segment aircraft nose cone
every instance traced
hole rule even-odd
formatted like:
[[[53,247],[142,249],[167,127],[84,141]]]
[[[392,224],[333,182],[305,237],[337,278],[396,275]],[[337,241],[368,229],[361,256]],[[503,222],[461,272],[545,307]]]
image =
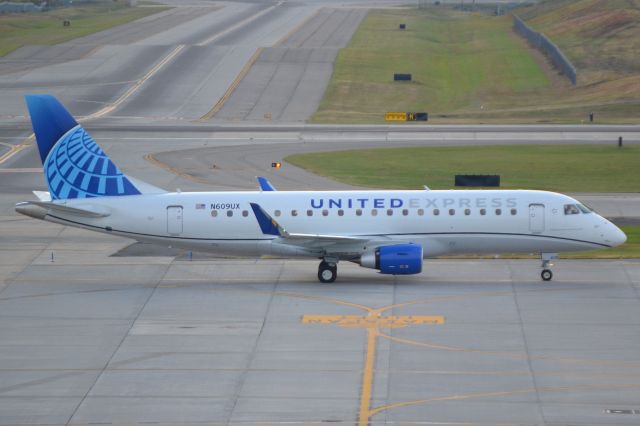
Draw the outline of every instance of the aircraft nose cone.
[[[610,227],[607,237],[613,247],[618,246],[623,244],[626,242],[627,238],[626,234],[614,224],[611,224],[611,229]]]

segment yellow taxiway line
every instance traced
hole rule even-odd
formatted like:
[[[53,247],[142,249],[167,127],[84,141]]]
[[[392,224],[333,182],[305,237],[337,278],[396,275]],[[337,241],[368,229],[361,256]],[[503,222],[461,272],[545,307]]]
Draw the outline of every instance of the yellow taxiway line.
[[[254,53],[249,60],[244,66],[239,73],[232,83],[227,89],[223,95],[213,107],[213,108],[200,118],[198,121],[202,122],[210,119],[221,110],[225,103],[229,99],[240,83],[246,76],[264,49],[263,47],[259,47]]]
[[[113,103],[90,115],[78,121],[85,121],[101,117],[113,111],[132,95],[148,80],[158,72],[177,55],[185,48],[185,45],[180,45],[175,48],[158,63]]]
[[[377,339],[381,334],[378,328],[400,328],[412,325],[419,325],[432,324],[437,325],[444,324],[445,320],[443,316],[381,316],[382,311],[390,310],[391,306],[376,309],[356,304],[356,308],[363,309],[368,312],[366,316],[348,315],[305,315],[302,319],[302,324],[333,324],[345,328],[365,328],[367,333],[367,339],[365,357],[362,379],[358,420],[358,426],[368,426],[370,419],[374,412],[371,407],[377,344]]]
[[[90,115],[81,118],[76,121],[81,123],[88,120],[101,117],[111,112],[119,106],[132,95],[148,80],[179,54],[185,47],[185,45],[179,45],[167,55],[139,80],[114,102],[98,111]],[[20,143],[14,146],[6,153],[0,157],[0,164],[5,162],[16,154],[29,146],[35,139],[35,136],[33,133]]]
[[[30,136],[25,139],[20,143],[16,145],[13,145],[9,151],[1,156],[0,157],[0,164],[5,162],[12,157],[21,151],[29,146],[35,139],[35,135],[31,134]]]

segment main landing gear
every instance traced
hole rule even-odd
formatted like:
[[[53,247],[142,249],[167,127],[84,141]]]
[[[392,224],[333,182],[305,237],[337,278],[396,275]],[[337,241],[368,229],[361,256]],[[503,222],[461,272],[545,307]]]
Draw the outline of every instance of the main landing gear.
[[[553,274],[550,268],[552,265],[551,260],[559,258],[557,253],[541,253],[541,258],[543,271],[542,269],[541,273],[541,277],[543,281],[551,281],[553,277]]]
[[[335,281],[337,277],[337,261],[330,260],[324,259],[320,264],[318,270],[318,278],[320,282],[325,283],[330,283]]]

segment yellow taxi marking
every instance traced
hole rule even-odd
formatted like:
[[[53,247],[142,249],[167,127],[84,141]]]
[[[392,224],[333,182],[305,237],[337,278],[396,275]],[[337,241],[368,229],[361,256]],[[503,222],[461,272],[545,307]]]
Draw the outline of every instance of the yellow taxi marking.
[[[221,110],[225,103],[229,99],[240,83],[245,77],[248,73],[264,49],[263,47],[259,47],[254,53],[249,60],[244,66],[232,83],[227,89],[223,95],[213,107],[211,110],[201,117],[198,121],[202,122],[210,119]]]
[[[25,139],[19,144],[13,145],[9,151],[0,157],[0,164],[5,162],[16,154],[29,146],[29,144],[35,140],[35,136],[36,135],[32,134]]]
[[[368,315],[364,316],[354,315],[303,315],[302,324],[311,324],[334,325],[345,328],[362,328],[367,330],[367,342],[364,368],[363,373],[358,420],[358,426],[367,426],[373,413],[371,407],[377,340],[381,334],[379,328],[401,328],[413,325],[439,325],[444,324],[445,320],[443,316],[381,316],[382,312],[390,307],[375,309],[358,305],[357,308],[368,310]]]
[[[148,80],[159,71],[184,49],[186,45],[180,45],[175,48],[139,80],[114,102],[102,109],[88,116],[84,117],[82,121],[88,120],[100,117],[114,110],[133,94]]]
[[[485,398],[501,396],[508,396],[539,392],[567,392],[586,391],[609,390],[618,390],[640,388],[640,384],[637,383],[633,384],[609,385],[595,385],[552,387],[533,388],[519,389],[508,391],[485,392],[459,395],[452,395],[420,400],[402,402],[383,406],[371,410],[370,415],[372,416],[387,410],[397,408],[445,401],[460,400],[464,400],[476,398]]]
[[[100,117],[111,112],[137,91],[144,83],[159,71],[177,55],[181,51],[185,48],[185,45],[180,45],[175,48],[121,96],[116,101],[96,112],[90,115],[77,120],[80,123],[92,119]],[[32,134],[19,144],[11,148],[11,150],[0,157],[0,165],[16,154],[30,145],[35,139],[35,134]]]
[[[164,163],[159,160],[152,154],[147,154],[142,157],[147,161],[178,176],[185,179],[198,183],[203,183],[205,184],[210,182],[193,176],[187,173],[183,172],[176,168],[170,166]]]
[[[444,316],[368,316],[346,315],[305,315],[301,321],[305,324],[333,324],[347,328],[371,328],[375,327],[390,328],[399,328],[414,325],[425,325],[423,324],[435,325],[444,324]]]
[[[292,29],[275,44],[274,47],[278,47],[283,45],[298,31],[302,28],[319,14],[320,10],[316,10],[313,14],[309,16]],[[305,40],[300,43],[294,47],[301,47]]]

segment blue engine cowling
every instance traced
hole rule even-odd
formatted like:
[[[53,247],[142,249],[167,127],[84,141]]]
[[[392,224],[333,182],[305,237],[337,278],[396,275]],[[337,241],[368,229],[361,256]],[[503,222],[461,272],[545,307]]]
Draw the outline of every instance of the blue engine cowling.
[[[379,270],[383,274],[403,275],[416,274],[422,272],[423,250],[421,245],[413,244],[398,244],[378,247],[372,252],[364,253],[361,257],[360,262],[361,266]]]

